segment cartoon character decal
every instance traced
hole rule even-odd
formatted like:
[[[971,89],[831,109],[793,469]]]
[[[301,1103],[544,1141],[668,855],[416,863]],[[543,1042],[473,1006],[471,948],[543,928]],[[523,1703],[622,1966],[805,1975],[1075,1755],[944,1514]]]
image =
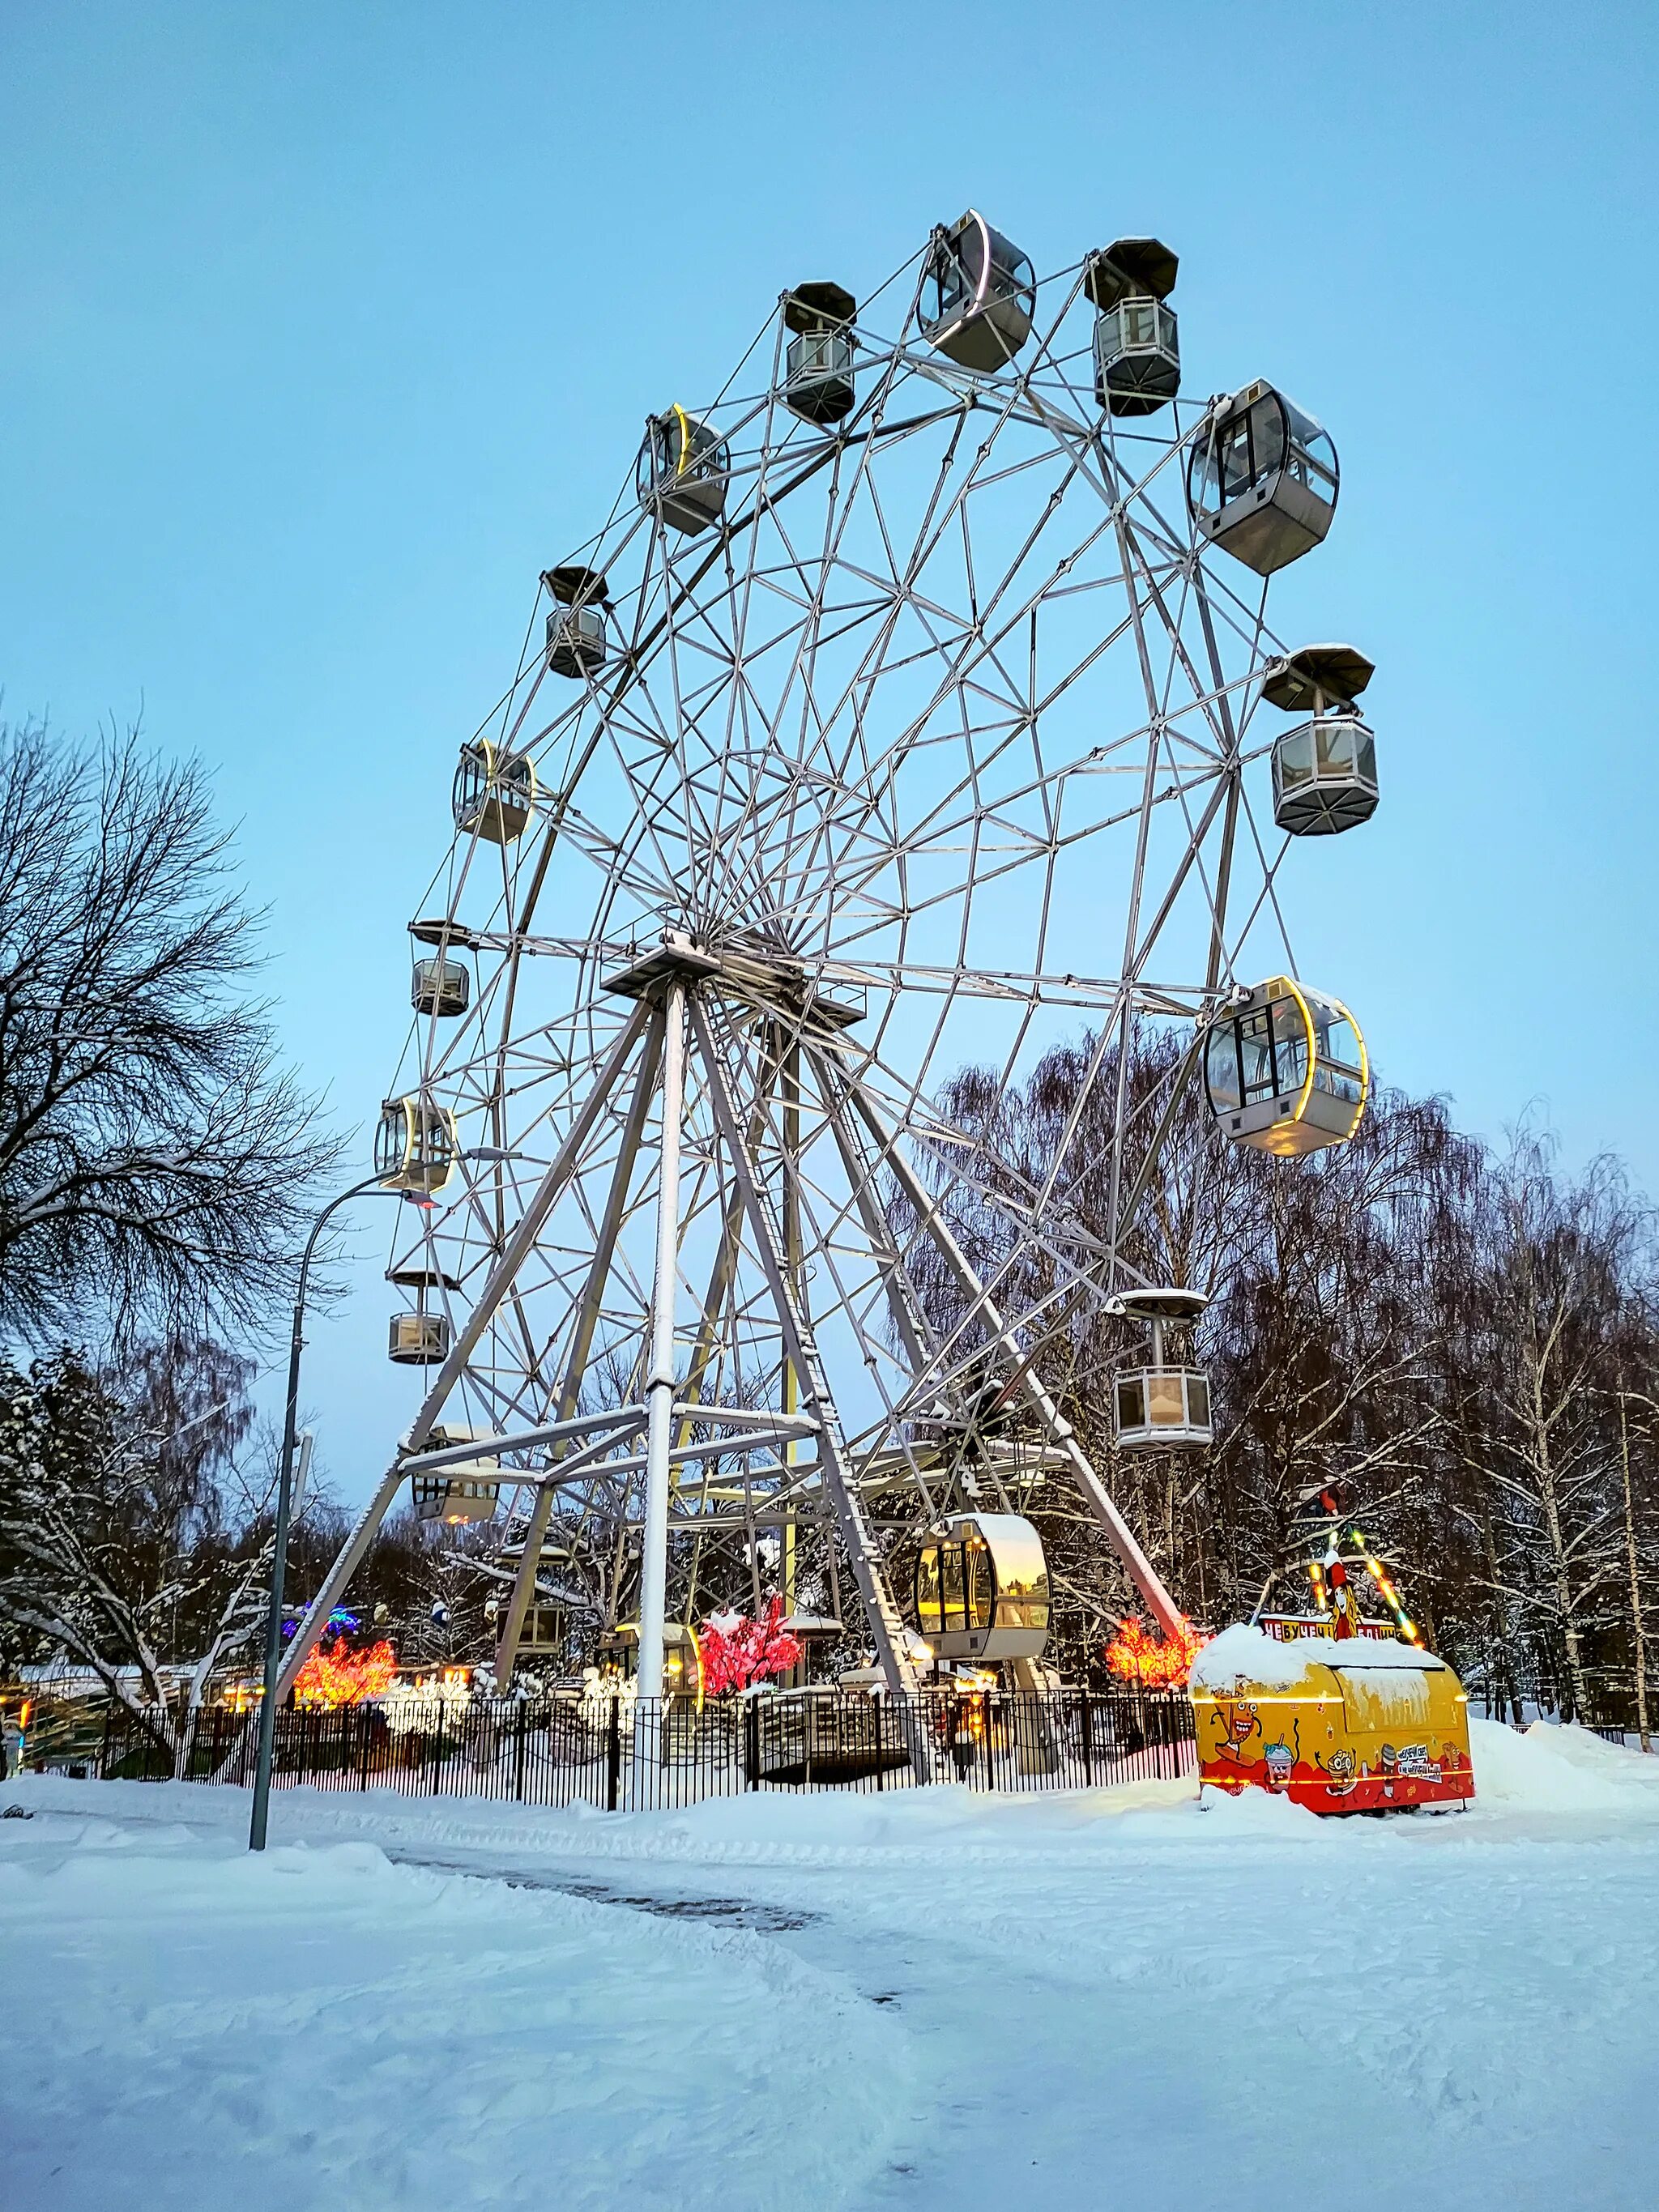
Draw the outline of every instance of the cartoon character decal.
[[[1336,1641],[1349,1640],[1364,1632],[1367,1625],[1362,1621],[1358,1595],[1349,1581],[1346,1566],[1340,1560],[1332,1560],[1328,1569],[1328,1586],[1332,1616],[1332,1635]]]
[[[1241,1765],[1246,1763],[1246,1752],[1252,1737],[1260,1733],[1261,1724],[1256,1703],[1236,1698],[1224,1703],[1219,1707],[1224,1732],[1217,1755]]]
[[[1267,1746],[1264,1753],[1264,1760],[1267,1769],[1268,1787],[1281,1790],[1289,1787],[1295,1763],[1295,1756],[1290,1746],[1281,1739]]]
[[[1351,1795],[1357,1786],[1358,1776],[1355,1759],[1352,1751],[1345,1747],[1340,1747],[1332,1753],[1324,1767],[1328,1776],[1327,1792],[1331,1797],[1340,1797]]]

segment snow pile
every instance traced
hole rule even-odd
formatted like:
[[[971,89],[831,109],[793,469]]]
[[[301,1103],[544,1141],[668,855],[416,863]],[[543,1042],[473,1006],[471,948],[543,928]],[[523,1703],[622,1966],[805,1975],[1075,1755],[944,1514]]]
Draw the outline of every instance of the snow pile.
[[[1617,1747],[1577,1726],[1535,1722],[1522,1734],[1503,1723],[1475,1717],[1469,1722],[1477,1802],[1528,1813],[1614,1814],[1638,1819],[1659,1818],[1659,1758]]]
[[[1397,1639],[1363,1637],[1340,1640],[1317,1635],[1282,1641],[1248,1624],[1240,1622],[1224,1630],[1200,1650],[1189,1676],[1192,1687],[1230,1690],[1241,1682],[1253,1682],[1266,1687],[1290,1688],[1303,1681],[1310,1664],[1338,1665],[1346,1672],[1422,1674],[1443,1669],[1444,1662],[1432,1654]]]
[[[753,1933],[393,1864],[370,1842],[280,1844],[258,1859],[234,1838],[161,1826],[132,1828],[39,1810],[32,1820],[0,1823],[0,1944],[8,1998],[0,2019],[0,2124],[8,2204],[64,2210],[130,2203],[137,2175],[166,2212],[288,2212],[320,2203],[401,2208],[511,2206],[776,2207],[860,2202],[906,2098],[908,2040],[896,2021],[863,2003],[846,1982]]]

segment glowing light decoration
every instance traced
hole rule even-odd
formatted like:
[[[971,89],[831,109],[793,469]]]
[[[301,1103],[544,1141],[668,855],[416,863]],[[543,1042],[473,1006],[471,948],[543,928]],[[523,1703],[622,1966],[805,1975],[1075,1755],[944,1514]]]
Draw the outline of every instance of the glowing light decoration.
[[[706,1692],[712,1695],[745,1689],[755,1682],[787,1674],[800,1662],[803,1647],[798,1638],[782,1630],[783,1600],[776,1595],[758,1620],[734,1613],[714,1614],[702,1629],[699,1639]]]
[[[383,1640],[362,1651],[354,1651],[342,1637],[331,1648],[319,1644],[310,1655],[295,1680],[295,1700],[302,1708],[332,1709],[382,1697],[391,1684],[398,1663],[392,1643]]]
[[[1184,1620],[1177,1636],[1166,1639],[1134,1617],[1121,1620],[1117,1635],[1106,1650],[1106,1662],[1114,1673],[1146,1688],[1170,1688],[1185,1686],[1194,1658],[1211,1637]]]
[[[1420,1644],[1421,1634],[1415,1624],[1407,1614],[1396,1589],[1382,1563],[1370,1549],[1361,1530],[1356,1527],[1350,1528],[1350,1534],[1379,1591],[1393,1613],[1401,1637],[1411,1644]]]

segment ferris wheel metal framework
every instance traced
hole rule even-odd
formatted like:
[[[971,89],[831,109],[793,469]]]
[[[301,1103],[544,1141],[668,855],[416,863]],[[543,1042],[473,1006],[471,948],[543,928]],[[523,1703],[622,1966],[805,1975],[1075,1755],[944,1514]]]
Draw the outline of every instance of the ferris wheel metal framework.
[[[1290,843],[1261,818],[1246,771],[1272,749],[1250,726],[1267,670],[1286,665],[1259,591],[1211,550],[1226,534],[1190,487],[1227,437],[1239,443],[1240,398],[1193,404],[1112,376],[1100,329],[1127,313],[1118,248],[1036,283],[1011,264],[999,296],[993,231],[954,306],[990,324],[957,339],[938,273],[963,217],[858,308],[836,286],[797,287],[710,408],[651,417],[635,492],[573,561],[547,574],[547,640],[528,639],[514,682],[462,756],[455,839],[414,934],[425,945],[390,1176],[422,1202],[387,1272],[414,1295],[430,1388],[289,1648],[284,1693],[405,1480],[487,1498],[512,1489],[524,1541],[498,1630],[497,1682],[508,1680],[554,1526],[641,1527],[640,1689],[657,1693],[671,1551],[734,1567],[765,1534],[825,1528],[844,1551],[889,1684],[915,1686],[909,1642],[887,1569],[892,1536],[988,1498],[1006,1511],[1050,1476],[1073,1484],[1165,1630],[1182,1615],[1043,1380],[1079,1316],[1136,1283],[1121,1248],[1218,1013],[1264,937],[1295,976],[1276,881]],[[1096,1025],[1086,1080],[1042,1170],[985,1158],[937,1095],[951,1070],[994,1055],[1005,1087],[1082,1012]],[[1086,1094],[1113,1085],[1108,1235],[1091,1229],[1066,1193]],[[1153,1095],[1131,1095],[1127,1044],[1143,1019],[1193,1024],[1192,1042]],[[990,1262],[969,1251],[956,1215],[964,1196],[1000,1227]],[[488,1175],[458,1186],[448,1170],[474,1129],[494,1155]],[[984,1417],[988,1401],[1019,1414],[1010,1442]],[[1093,345],[1078,343],[1075,309],[1097,307]],[[1104,939],[1121,946],[1114,975],[1089,957]],[[901,307],[896,337],[876,327],[882,303]],[[744,388],[771,331],[770,374]]]

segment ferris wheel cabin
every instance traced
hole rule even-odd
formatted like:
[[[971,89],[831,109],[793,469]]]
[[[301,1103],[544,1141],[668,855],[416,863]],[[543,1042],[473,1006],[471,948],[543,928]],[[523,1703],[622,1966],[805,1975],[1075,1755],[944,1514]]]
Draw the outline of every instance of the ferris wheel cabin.
[[[423,1266],[415,1265],[389,1269],[386,1279],[398,1288],[414,1293],[415,1309],[395,1311],[388,1319],[388,1358],[394,1364],[428,1366],[440,1364],[452,1349],[453,1330],[447,1313],[428,1310],[428,1297],[435,1291],[459,1290],[459,1283],[445,1273]]]
[[[1125,238],[1090,256],[1084,275],[1084,289],[1098,311],[1093,337],[1096,398],[1115,417],[1133,417],[1152,413],[1177,396],[1180,379],[1177,318],[1166,302],[1178,270],[1178,256],[1156,238]]]
[[[1219,1130],[1228,1139],[1280,1157],[1297,1157],[1350,1140],[1362,1120],[1369,1087],[1369,1063],[1364,1040],[1348,1010],[1340,1002],[1280,975],[1259,985],[1219,1014],[1212,1025],[1205,1052],[1205,1075],[1210,1105]]]
[[[555,603],[546,619],[545,649],[550,672],[568,678],[581,680],[602,668],[608,656],[606,581],[603,574],[579,564],[564,564],[544,573],[542,580]]]
[[[538,786],[531,759],[499,749],[487,740],[477,740],[463,746],[453,787],[453,808],[457,829],[502,846],[514,842],[524,832],[533,811]]]
[[[454,1115],[419,1093],[383,1103],[375,1139],[375,1172],[382,1188],[418,1196],[431,1195],[447,1183],[459,1149]]]
[[[1287,711],[1311,715],[1279,736],[1272,750],[1273,808],[1276,824],[1291,836],[1336,835],[1369,820],[1378,803],[1375,738],[1353,702],[1374,673],[1373,664],[1350,645],[1309,646],[1268,665],[1261,694],[1268,702]]]
[[[1030,335],[1036,290],[1031,263],[1021,250],[988,224],[978,212],[969,209],[952,227],[936,228],[928,250],[918,315],[920,331],[928,344],[960,366],[987,373],[1009,364]]]
[[[1259,380],[1217,406],[1198,434],[1188,459],[1188,494],[1190,511],[1200,532],[1261,575],[1269,575],[1318,545],[1327,535],[1337,501],[1339,475],[1334,447],[1322,427],[1270,385]]]
[[[416,957],[412,963],[410,996],[413,1011],[422,1016],[452,1019],[465,1012],[470,1002],[470,973],[465,964],[441,954]]]
[[[937,1659],[990,1661],[1036,1658],[1046,1647],[1049,1622],[1049,1588],[1047,1565],[1040,1536],[1030,1521],[1012,1514],[972,1514],[954,1516],[921,1547],[915,1571],[914,1600],[918,1628]]]
[[[854,296],[831,281],[804,283],[785,296],[782,313],[786,329],[792,333],[787,349],[783,394],[787,406],[805,420],[819,425],[842,420],[852,408],[855,396],[852,326],[858,309]]]
[[[696,534],[718,521],[724,509],[729,481],[730,460],[727,447],[708,426],[675,404],[660,414],[648,418],[636,465],[636,490],[641,507],[684,534]]]
[[[1208,1377],[1202,1369],[1166,1357],[1166,1329],[1190,1328],[1208,1303],[1205,1292],[1178,1286],[1146,1286],[1118,1292],[1107,1304],[1106,1311],[1149,1324],[1150,1346],[1142,1365],[1120,1370],[1114,1379],[1114,1438],[1121,1450],[1206,1448],[1213,1440]]]
[[[422,1521],[437,1521],[453,1526],[493,1520],[498,1509],[501,1479],[500,1458],[491,1455],[459,1459],[435,1471],[415,1473],[410,1479],[416,1516]],[[434,1425],[424,1449],[434,1452],[458,1448],[477,1441],[479,1433],[462,1427]]]

